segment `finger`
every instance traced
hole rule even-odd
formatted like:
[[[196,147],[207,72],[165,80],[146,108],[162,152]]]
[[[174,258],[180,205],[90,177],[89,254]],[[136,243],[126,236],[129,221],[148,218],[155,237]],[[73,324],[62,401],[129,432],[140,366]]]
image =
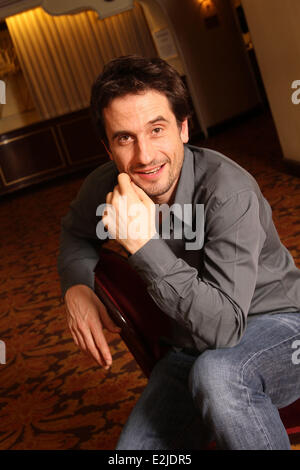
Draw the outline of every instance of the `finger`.
[[[72,317],[70,314],[68,307],[65,305],[66,310],[67,314],[67,322],[69,330],[76,345],[81,349],[83,349],[85,346],[83,339],[78,331],[76,331],[76,329],[74,326],[74,322]]]
[[[110,204],[112,199],[113,193],[111,192],[109,192],[106,197],[106,203],[109,204]]]
[[[88,326],[84,324],[75,329],[73,327],[73,332],[76,334],[82,349],[84,352],[88,352],[100,366],[102,366],[106,369],[110,367],[112,363],[112,359],[109,348],[104,335],[102,327],[101,319],[99,316],[95,316],[95,321]]]
[[[74,341],[77,346],[85,353],[90,353],[97,363],[102,366],[106,365],[103,360],[98,353],[96,347],[94,352],[93,348],[93,344],[89,341],[88,336],[88,330],[87,330],[82,334],[79,329],[72,326],[72,321],[70,320],[69,324],[69,328]]]
[[[98,330],[97,329],[97,333],[93,335],[93,340],[96,346],[98,352],[102,353],[101,354],[102,359],[104,368],[107,369],[112,366],[112,358],[109,347],[108,345],[102,329]]]
[[[106,198],[106,205],[104,212],[108,213],[107,212],[109,207],[115,206],[117,203],[117,202],[121,195],[119,185],[116,185],[113,190],[113,192],[111,192],[107,193]]]
[[[102,217],[102,222],[105,228],[107,229],[108,223],[107,217],[108,215],[109,214],[105,213],[105,210]]]
[[[71,331],[70,330],[73,340],[77,347],[80,347],[79,342],[75,333]]]
[[[129,193],[127,192],[132,192],[131,181],[129,175],[126,173],[120,173],[118,176],[119,189],[121,194],[123,195]]]
[[[112,218],[114,218],[115,214],[115,209],[112,203],[110,201],[109,204],[108,202],[104,208],[102,216],[102,221],[104,225],[108,223],[106,222]]]
[[[97,343],[95,341],[94,337],[89,329],[85,329],[84,334],[84,338],[86,346],[86,351],[90,353],[90,354],[95,360],[98,364],[106,368],[108,364],[106,360],[106,359],[102,353],[102,349],[97,347]],[[101,335],[101,329],[96,331],[98,336],[99,332]],[[105,347],[104,349],[107,357],[107,353]],[[110,365],[112,361],[110,356],[110,358]]]
[[[73,328],[71,329],[70,329],[72,336],[75,342],[80,349],[84,352],[86,352],[86,345],[84,340],[83,337],[79,331],[77,331]]]
[[[131,182],[131,187],[132,187],[134,191],[142,202],[149,202],[147,201],[151,200],[147,194],[138,186],[132,181]]]

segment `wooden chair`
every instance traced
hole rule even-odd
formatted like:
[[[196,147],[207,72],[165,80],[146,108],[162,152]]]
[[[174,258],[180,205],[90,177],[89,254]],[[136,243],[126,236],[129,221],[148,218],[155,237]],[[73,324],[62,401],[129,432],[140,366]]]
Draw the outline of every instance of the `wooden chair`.
[[[144,283],[140,277],[123,256],[111,250],[105,249],[101,249],[101,257],[95,269],[95,292],[104,304],[116,325],[122,328],[120,335],[144,373],[148,378],[154,365],[167,351],[168,347],[161,342],[160,338],[166,335],[170,328],[170,321],[167,315],[160,310],[151,298],[147,291]]]
[[[106,307],[111,317],[117,325],[122,328],[120,335],[144,373],[148,378],[154,365],[169,349],[161,342],[160,338],[165,336],[170,327],[170,321],[167,315],[160,310],[147,292],[144,282],[123,256],[111,250],[102,249],[100,260],[95,269],[95,291]],[[300,443],[300,400],[280,410],[281,418],[292,442]]]

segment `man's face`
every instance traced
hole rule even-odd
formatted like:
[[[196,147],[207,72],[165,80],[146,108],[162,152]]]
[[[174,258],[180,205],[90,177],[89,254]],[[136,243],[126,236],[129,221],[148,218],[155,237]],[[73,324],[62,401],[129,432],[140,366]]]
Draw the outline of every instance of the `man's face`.
[[[103,111],[104,122],[109,145],[110,156],[116,164],[119,172],[126,172],[134,183],[146,192],[155,202],[162,203],[169,202],[178,181],[184,157],[184,150],[183,143],[188,142],[188,125],[186,119],[179,128],[166,96],[154,90],[150,90],[142,94],[129,94],[123,97],[115,98]]]

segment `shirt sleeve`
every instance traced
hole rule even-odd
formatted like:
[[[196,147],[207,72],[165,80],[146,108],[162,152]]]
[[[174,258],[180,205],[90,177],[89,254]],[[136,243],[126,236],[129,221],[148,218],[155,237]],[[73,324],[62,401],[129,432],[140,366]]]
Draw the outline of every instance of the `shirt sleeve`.
[[[255,288],[257,277],[259,256],[265,237],[259,218],[259,201],[254,191],[244,189],[225,201],[215,205],[213,210],[206,212],[205,237],[203,249],[203,262],[198,270],[190,266],[182,259],[177,257],[163,239],[152,238],[143,247],[130,257],[129,262],[139,273],[146,282],[149,294],[161,309],[185,328],[195,337],[207,344],[211,348],[232,347],[240,341],[246,326],[247,316]]]
[[[60,241],[60,246],[58,260],[58,271],[60,278],[61,289],[63,298],[68,289],[74,285],[81,284],[86,285],[92,289],[94,289],[94,270],[99,258],[99,250],[98,243],[91,239],[77,236],[70,230],[68,220],[71,216],[67,218],[63,219],[61,228]]]
[[[98,177],[100,170],[89,175],[81,187],[76,197],[71,203],[69,212],[62,219],[57,266],[60,279],[61,289],[63,298],[68,288],[77,284],[84,284],[94,290],[94,269],[99,259],[99,252],[103,242],[96,236],[96,227],[99,220],[96,215],[97,206],[101,203],[105,202],[105,196],[108,190]]]

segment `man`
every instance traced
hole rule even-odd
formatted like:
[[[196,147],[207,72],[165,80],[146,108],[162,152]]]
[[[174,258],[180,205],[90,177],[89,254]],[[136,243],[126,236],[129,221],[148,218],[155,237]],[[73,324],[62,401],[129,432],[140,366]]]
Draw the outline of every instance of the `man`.
[[[105,228],[129,253],[128,261],[146,282],[148,291],[156,303],[172,320],[174,327],[168,339],[173,348],[156,366],[119,439],[118,449],[200,449],[212,438],[220,449],[290,449],[289,440],[277,410],[295,401],[300,395],[300,368],[291,361],[295,342],[300,339],[300,273],[288,251],[281,243],[272,220],[271,209],[253,178],[238,165],[215,151],[188,146],[188,109],[186,92],[178,74],[165,61],[130,56],[116,59],[108,64],[93,86],[91,104],[100,135],[112,160],[94,171],[85,181],[67,216],[63,219],[59,267],[69,326],[76,344],[91,354],[100,365],[108,369],[113,361],[102,329],[119,332],[109,317],[105,308],[93,291],[93,270],[98,260],[101,239]],[[163,205],[179,208],[171,221],[171,237],[160,235],[155,213]],[[178,220],[189,227],[179,238],[175,232]],[[185,207],[192,207],[192,220],[185,216]],[[191,241],[190,233],[195,233],[197,244],[186,244]],[[98,206],[104,207],[100,223]],[[203,230],[204,236],[196,237]],[[164,223],[164,212],[160,221]]]

